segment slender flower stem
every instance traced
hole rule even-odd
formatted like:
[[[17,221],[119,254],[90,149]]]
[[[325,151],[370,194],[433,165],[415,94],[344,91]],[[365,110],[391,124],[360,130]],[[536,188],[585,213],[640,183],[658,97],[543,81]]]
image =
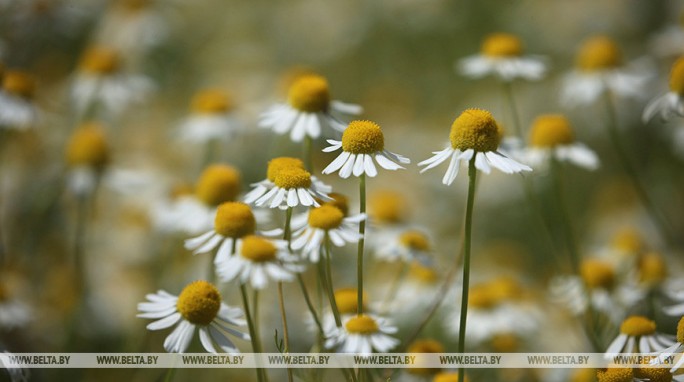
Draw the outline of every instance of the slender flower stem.
[[[364,218],[359,224],[359,230],[360,238],[358,242],[357,265],[358,294],[357,299],[357,311],[358,315],[363,315],[363,260],[365,236],[365,228],[366,222]],[[365,173],[360,176],[360,214],[365,214],[366,210],[366,180]]]
[[[169,369],[168,369],[165,375],[164,382],[170,382],[174,379],[176,372],[176,368],[174,367]]]
[[[469,178],[469,183],[466,208],[465,225],[464,249],[462,290],[461,307],[459,327],[458,352],[463,354],[465,350],[465,343],[466,323],[468,304],[470,265],[471,240],[472,230],[472,219],[477,171],[475,165],[475,154],[469,162],[468,172]],[[465,368],[458,368],[458,380],[464,382]]]
[[[522,132],[519,115],[517,109],[511,81],[504,81],[503,83],[504,91],[507,101],[513,122],[515,133],[520,139],[524,139]]]
[[[308,172],[312,173],[314,172],[313,165],[313,152],[312,148],[313,144],[312,139],[310,136],[306,135],[304,141],[304,159],[306,168]]]
[[[613,146],[619,158],[620,163],[627,174],[642,204],[646,209],[652,220],[659,230],[664,239],[671,245],[677,242],[676,236],[672,234],[671,226],[664,214],[658,209],[640,179],[636,170],[620,140],[617,128],[617,112],[610,92],[605,92],[605,101],[608,112],[608,132]]]
[[[284,350],[283,348],[284,353],[289,353],[290,348],[289,343],[289,334],[286,311],[285,307],[282,280],[277,283],[279,306],[282,320],[283,330]],[[291,244],[291,229],[292,207],[288,207],[286,211],[286,216],[283,239],[287,241],[288,251],[292,253]],[[293,378],[292,369],[287,368],[288,380],[292,382]]]
[[[580,255],[576,244],[571,222],[570,217],[565,205],[565,201],[562,184],[562,177],[560,164],[556,158],[552,156],[551,161],[551,173],[556,201],[560,212],[563,232],[567,245],[568,252],[570,256],[570,261],[573,273],[579,274]]]
[[[303,294],[305,301],[310,312],[315,322],[321,336],[324,336],[324,330],[318,315],[315,310],[312,303],[305,284],[301,274],[297,273],[297,279]]]
[[[89,197],[85,196],[78,196],[76,200],[75,232],[73,254],[73,264],[80,294],[86,293],[86,277],[84,253],[84,244],[86,233]],[[94,194],[90,196],[93,197]]]
[[[330,304],[335,320],[337,328],[342,326],[341,318],[334,294],[334,291],[332,279],[331,263],[330,244],[330,240],[328,232],[326,231],[324,239],[325,253],[325,259],[321,259],[320,261],[325,261],[326,268],[326,272],[325,277],[327,281],[327,288],[328,296]]]
[[[401,267],[394,278],[390,285],[388,293],[386,298],[383,304],[383,311],[388,313],[389,308],[396,297],[399,287],[401,283],[405,277],[409,268],[408,264],[401,260]]]

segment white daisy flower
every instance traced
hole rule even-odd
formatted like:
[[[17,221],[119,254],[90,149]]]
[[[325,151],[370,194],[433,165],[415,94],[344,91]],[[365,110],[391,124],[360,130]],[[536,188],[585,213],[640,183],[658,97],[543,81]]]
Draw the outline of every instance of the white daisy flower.
[[[669,357],[674,355],[678,355],[677,360],[670,370],[671,373],[676,373],[684,364],[684,356],[681,354],[684,353],[684,316],[679,321],[677,326],[676,339],[676,343],[662,350],[658,356],[662,363],[662,358]]]
[[[31,308],[26,304],[10,295],[7,290],[3,285],[0,285],[0,329],[9,330],[26,326],[32,319],[33,314]]]
[[[564,115],[542,115],[536,118],[530,131],[529,146],[522,150],[521,156],[523,157],[525,162],[535,168],[539,168],[543,169],[548,166],[551,159],[563,162],[567,161],[573,164],[588,170],[596,170],[599,166],[599,160],[596,153],[583,144],[575,141],[574,133],[569,121]]]
[[[243,319],[243,312],[240,308],[230,307],[222,302],[220,293],[215,286],[208,282],[201,280],[187,285],[178,297],[161,290],[146,296],[148,301],[138,304],[139,317],[157,320],[147,325],[147,329],[152,330],[165,329],[177,324],[176,328],[172,332],[164,341],[164,347],[166,351],[174,353],[183,353],[187,350],[194,335],[196,327],[198,328],[200,341],[205,350],[211,353],[216,353],[215,342],[224,352],[239,353],[238,349],[229,339],[226,334],[234,336],[243,340],[249,340],[250,336],[228,326],[245,326],[246,322]]]
[[[178,135],[181,140],[196,143],[205,143],[214,140],[228,140],[240,129],[240,125],[232,112],[233,107],[232,102],[227,95],[223,91],[216,89],[206,89],[197,93],[192,100],[191,115],[184,120],[179,127],[178,131]]]
[[[243,238],[237,244],[236,254],[230,256],[216,263],[218,275],[223,282],[238,280],[240,284],[250,284],[252,288],[260,290],[267,287],[269,279],[276,282],[291,281],[295,279],[295,274],[305,269],[297,264],[298,258],[290,254],[287,247],[287,242],[283,240],[271,240],[257,236],[251,235]]]
[[[113,115],[118,115],[132,104],[142,103],[153,89],[153,83],[146,77],[124,73],[121,69],[121,58],[117,52],[108,48],[97,46],[87,50],[81,61],[80,67],[73,80],[71,90],[71,96],[77,114],[88,116],[95,108],[102,107],[104,111]]]
[[[326,334],[326,340],[324,346],[329,349],[336,348],[338,352],[347,353],[370,354],[374,351],[381,353],[387,352],[399,345],[400,341],[390,335],[398,332],[397,328],[393,326],[383,318],[373,315],[365,315],[355,315],[344,318],[342,327],[336,327]]]
[[[2,73],[2,69],[0,66],[0,78],[2,78],[2,86],[0,92],[0,128],[19,130],[26,130],[35,126],[39,119],[39,111],[32,100],[34,96],[35,88],[35,82],[32,76],[27,73],[22,71],[12,70]]]
[[[314,140],[320,136],[322,129],[328,127],[340,132],[344,131],[346,125],[339,119],[361,114],[362,110],[360,106],[330,100],[328,82],[324,77],[313,74],[305,74],[298,77],[290,87],[288,94],[288,104],[276,104],[260,116],[259,127],[272,129],[276,133],[281,135],[290,132],[290,138],[295,142],[301,142],[306,136]]]
[[[430,239],[426,233],[413,229],[406,229],[399,233],[395,238],[395,240],[391,240],[379,245],[376,250],[375,255],[378,259],[391,262],[398,261],[402,261],[408,263],[416,261],[427,264],[431,261],[432,249]]]
[[[620,329],[620,333],[607,348],[605,357],[611,359],[616,355],[622,353],[650,353],[659,352],[675,344],[675,337],[671,335],[656,333],[656,323],[648,318],[641,316],[630,316],[622,322]]]
[[[358,232],[358,224],[366,219],[366,214],[361,214],[349,217],[345,217],[343,212],[335,206],[326,204],[316,208],[311,209],[308,213],[308,221],[306,225],[294,231],[292,235],[292,243],[291,245],[293,250],[301,250],[302,255],[307,258],[312,262],[317,263],[323,246],[326,235],[335,246],[341,247],[348,243],[356,243],[362,237]]]
[[[561,101],[568,106],[576,106],[593,103],[607,91],[618,96],[636,98],[643,96],[645,86],[649,77],[648,73],[643,73],[639,70],[622,65],[622,54],[615,41],[605,36],[596,36],[585,41],[580,49],[576,60],[577,68],[564,77],[561,92]]]
[[[365,121],[352,121],[344,132],[341,141],[327,140],[332,145],[322,150],[327,153],[343,149],[342,153],[323,170],[322,174],[329,174],[339,171],[340,178],[347,178],[352,175],[358,177],[364,174],[375,178],[377,172],[374,160],[383,168],[389,170],[396,170],[405,168],[395,162],[403,164],[411,163],[409,159],[384,149],[384,136],[379,125],[373,122]]]
[[[605,369],[597,369],[591,379],[600,382],[612,382],[616,381],[623,382],[669,382],[673,380],[678,381],[682,379],[674,378],[666,368],[645,366],[640,367],[635,369],[622,367],[618,365],[614,364]]]
[[[548,69],[545,60],[538,56],[523,56],[523,45],[520,39],[515,35],[503,33],[495,33],[486,37],[482,44],[480,54],[467,57],[459,61],[457,68],[461,74],[473,78],[481,78],[490,75],[494,75],[507,82],[519,78],[530,80],[538,80],[542,78]]]
[[[684,58],[679,58],[673,65],[671,71],[669,84],[670,88],[669,92],[651,101],[646,107],[642,117],[642,122],[647,123],[657,115],[659,115],[662,121],[667,121],[674,115],[684,117]]]
[[[99,124],[94,122],[88,122],[76,129],[68,142],[66,150],[66,160],[69,167],[69,171],[67,175],[67,185],[72,192],[78,196],[86,196],[91,194],[95,189],[105,168],[109,164],[110,158],[110,150],[105,136],[103,127]]]
[[[532,170],[531,168],[512,159],[497,151],[502,135],[502,131],[499,125],[489,112],[481,109],[466,109],[452,124],[450,135],[450,145],[442,151],[433,152],[434,156],[417,164],[426,167],[422,169],[421,173],[433,168],[451,158],[449,166],[442,180],[442,184],[449,185],[454,181],[459,171],[460,162],[469,163],[474,157],[476,169],[489,174],[492,166],[505,173],[509,174]]]
[[[358,314],[358,290],[355,288],[339,288],[334,290],[333,294],[340,318],[342,322]],[[323,328],[324,333],[330,333],[336,330],[337,326],[334,314],[331,309],[327,309],[322,315],[321,323]],[[364,291],[363,300],[363,309],[365,312],[368,308],[368,296]],[[313,331],[317,330],[313,318],[309,318],[308,325]]]
[[[14,354],[8,351],[3,351],[0,357],[0,367],[6,370],[9,376],[11,382],[30,382],[30,369],[24,368],[17,366],[9,366],[9,357],[13,356]]]
[[[442,279],[438,271],[438,267],[433,264],[428,264],[415,261],[407,265],[408,270],[405,278],[398,283],[398,290],[395,292],[387,289],[386,293],[395,296],[390,300],[386,300],[382,307],[384,312],[391,312],[395,320],[400,320],[407,323],[413,321],[417,315],[422,315],[430,306],[433,302],[436,290],[440,289],[440,282]],[[446,296],[444,300],[449,300]]]

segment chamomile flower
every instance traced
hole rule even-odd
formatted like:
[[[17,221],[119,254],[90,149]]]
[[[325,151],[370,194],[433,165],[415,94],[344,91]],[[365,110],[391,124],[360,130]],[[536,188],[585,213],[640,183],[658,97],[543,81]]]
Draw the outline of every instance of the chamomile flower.
[[[102,173],[109,162],[110,158],[110,153],[108,144],[105,136],[103,127],[99,124],[95,122],[87,122],[75,130],[68,143],[65,154],[67,163],[69,167],[68,179],[67,183],[70,190],[77,196],[86,196],[93,192],[96,187]]]
[[[291,85],[288,92],[288,103],[275,105],[260,116],[259,127],[272,129],[277,134],[285,134],[289,132],[291,140],[299,143],[306,137],[315,139],[322,135],[322,128],[331,128],[339,132],[345,131],[345,124],[339,119],[361,114],[362,109],[359,105],[348,104],[337,101],[331,101],[328,82],[324,77],[314,74],[305,74],[298,77]]]
[[[291,255],[288,250],[286,241],[280,240],[271,240],[257,236],[251,235],[245,237],[237,243],[237,253],[217,263],[217,273],[223,282],[236,280],[243,285],[248,283],[255,289],[261,290],[267,287],[269,279],[276,282],[291,281],[295,279],[295,274],[304,270],[302,266],[297,265],[298,257]]]
[[[684,316],[679,321],[677,326],[676,339],[676,343],[662,350],[659,355],[660,359],[674,355],[680,355],[677,360],[670,370],[670,372],[675,373],[684,365],[684,357],[680,354],[684,353]]]
[[[384,149],[384,136],[379,125],[373,122],[365,120],[361,121],[356,120],[351,122],[343,134],[341,141],[327,140],[332,145],[322,150],[327,153],[342,149],[342,153],[323,170],[322,174],[331,174],[338,171],[341,178],[347,178],[352,175],[358,177],[364,174],[375,178],[377,172],[374,160],[383,168],[389,170],[404,169],[397,162],[404,164],[410,163],[409,159]]]
[[[614,40],[605,36],[596,36],[586,40],[582,45],[576,57],[576,69],[566,75],[563,81],[561,95],[561,101],[568,106],[575,106],[593,103],[607,91],[618,96],[635,98],[644,94],[644,87],[649,76],[636,70],[623,65],[622,52]]]
[[[361,214],[349,217],[345,217],[343,212],[339,208],[329,204],[325,204],[319,207],[311,209],[308,213],[308,221],[305,226],[293,232],[291,245],[293,250],[301,250],[302,256],[317,264],[326,235],[335,246],[341,247],[348,243],[356,243],[361,237],[358,231],[358,224],[367,218],[365,214]]]
[[[316,177],[305,171],[303,162],[299,159],[287,157],[279,157],[273,159],[268,163],[266,179],[251,185],[254,188],[244,196],[244,202],[248,204],[253,204],[259,206],[267,205],[272,208],[277,207],[285,207],[289,206],[290,200],[290,194],[293,193],[292,201],[298,204],[319,206],[320,204],[313,198],[319,198],[323,200],[330,200],[327,194],[332,191],[331,187],[320,181]],[[284,175],[280,175],[282,171],[286,171]],[[274,201],[279,201],[272,207]],[[301,189],[301,196],[299,189]]]
[[[73,79],[71,91],[71,97],[78,115],[85,115],[92,112],[94,108],[100,107],[109,114],[117,115],[124,111],[129,105],[143,102],[151,91],[153,87],[152,83],[147,77],[125,73],[122,69],[121,57],[117,51],[103,46],[94,46],[87,50],[81,60],[79,68]]]
[[[382,353],[387,352],[399,344],[399,340],[390,335],[397,333],[397,328],[391,325],[386,319],[373,315],[362,314],[364,315],[353,315],[342,320],[342,327],[336,328],[326,333],[326,340],[324,346],[330,349],[335,348],[339,352],[346,353],[369,354],[374,351]]]
[[[199,335],[200,341],[205,350],[211,353],[216,353],[215,342],[224,352],[239,353],[238,349],[231,341],[226,334],[245,340],[249,340],[250,336],[228,326],[245,326],[246,322],[242,319],[243,313],[240,308],[231,307],[223,303],[218,289],[209,282],[201,280],[189,284],[183,289],[179,296],[172,295],[162,290],[146,296],[148,301],[138,304],[139,317],[157,320],[147,325],[148,330],[158,330],[165,329],[177,324],[176,328],[172,332],[164,341],[164,347],[166,351],[174,353],[183,353],[187,350],[194,335],[195,329],[199,329]]]
[[[674,336],[658,333],[656,331],[656,323],[648,318],[641,316],[630,316],[622,322],[620,329],[620,333],[607,348],[605,356],[610,358],[619,353],[649,353],[661,351],[671,346],[676,342]]]
[[[15,130],[25,130],[34,127],[38,121],[39,117],[39,110],[33,102],[35,90],[35,81],[31,75],[24,71],[12,70],[8,70],[3,74],[0,67],[0,77],[2,80],[2,86],[0,92],[0,128]]]
[[[178,133],[180,140],[197,143],[205,143],[212,140],[229,140],[240,127],[232,111],[234,107],[231,100],[226,93],[218,89],[204,89],[196,94],[193,98],[191,108],[191,114],[181,123]]]
[[[669,382],[673,380],[672,376],[666,368],[654,367],[650,367],[646,366],[633,369],[616,366],[613,366],[606,369],[598,369],[596,372],[596,380],[599,382]]]
[[[441,371],[440,369],[427,368],[422,366],[420,360],[420,354],[429,353],[445,353],[445,347],[441,342],[434,339],[419,339],[410,344],[406,350],[407,353],[416,355],[418,362],[405,371],[410,375],[424,378],[435,375]]]
[[[529,141],[529,145],[524,151],[525,162],[534,167],[543,167],[548,165],[549,160],[566,161],[589,170],[594,170],[598,168],[599,164],[599,160],[596,153],[583,144],[575,141],[574,133],[571,125],[567,118],[562,115],[551,114],[538,116],[533,123],[530,132]]]
[[[457,176],[461,162],[468,163],[474,156],[476,168],[486,173],[490,172],[492,166],[505,173],[511,174],[526,171],[533,171],[530,167],[519,163],[497,151],[502,135],[502,130],[497,122],[489,112],[481,109],[467,109],[453,122],[450,134],[450,145],[442,151],[433,152],[434,156],[417,164],[426,167],[422,169],[421,173],[433,168],[451,158],[449,166],[442,180],[443,184],[450,185]]]
[[[642,120],[645,124],[659,114],[661,121],[667,121],[674,115],[684,117],[684,58],[679,58],[673,65],[670,74],[669,82],[670,92],[655,99],[648,104],[643,113]]]
[[[430,262],[432,251],[432,246],[429,238],[427,234],[419,230],[411,229],[407,229],[399,234],[396,238],[396,240],[388,241],[378,247],[375,254],[378,259],[391,262],[396,261],[403,261],[408,263],[416,261],[426,264]]]
[[[32,320],[32,313],[31,308],[20,300],[11,296],[9,292],[5,286],[0,284],[0,328],[4,330],[9,330],[27,325]]]
[[[339,288],[334,291],[334,297],[336,305],[342,321],[353,316],[357,315],[358,309],[358,292],[356,288]],[[327,309],[323,315],[322,324],[324,332],[327,333],[334,331],[337,326],[332,309]],[[365,292],[362,298],[364,311],[366,311],[368,307],[368,296]],[[310,322],[310,327],[315,329],[313,318]]]
[[[482,43],[480,54],[467,57],[459,61],[457,69],[465,76],[473,78],[480,78],[490,75],[494,75],[507,82],[519,78],[530,80],[540,80],[546,72],[547,66],[543,58],[536,56],[523,56],[524,50],[522,41],[515,35],[504,33],[495,33],[486,37]]]
[[[379,248],[384,246],[389,242],[398,242],[400,234],[409,229],[408,220],[408,208],[409,202],[403,195],[393,190],[383,189],[371,193],[369,197],[369,224],[367,227],[366,244],[375,251]]]

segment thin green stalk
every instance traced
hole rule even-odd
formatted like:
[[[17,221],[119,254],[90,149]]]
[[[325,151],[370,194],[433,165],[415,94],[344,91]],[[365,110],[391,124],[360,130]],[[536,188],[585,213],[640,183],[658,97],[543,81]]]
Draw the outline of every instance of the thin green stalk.
[[[324,330],[317,313],[314,308],[307,290],[303,278],[299,272],[296,276],[304,297],[305,301],[310,312],[315,322],[321,336],[324,336]]]
[[[476,156],[475,154],[469,162],[468,172],[469,178],[469,182],[466,209],[465,224],[464,250],[462,290],[461,307],[459,327],[458,352],[465,353],[465,344],[466,322],[468,305],[470,266],[471,238],[472,234],[472,219],[477,171],[475,165],[475,160]],[[464,382],[465,368],[458,368],[458,380]]]
[[[86,292],[86,276],[84,254],[84,244],[86,232],[88,209],[88,197],[77,197],[76,202],[75,232],[73,254],[73,263],[79,290],[78,292],[82,294]]]
[[[409,268],[407,262],[401,261],[401,267],[394,278],[390,285],[388,293],[386,298],[383,304],[383,311],[387,312],[391,304],[394,300],[398,291],[399,287],[401,283],[405,277]]]
[[[175,376],[176,372],[177,369],[175,367],[173,368],[168,369],[164,379],[164,382],[171,382]]]
[[[633,164],[625,148],[620,141],[617,125],[617,114],[615,106],[612,100],[610,92],[605,92],[605,100],[608,111],[608,131],[610,138],[624,171],[626,172],[642,204],[646,209],[652,220],[657,226],[662,236],[670,245],[674,245],[677,241],[676,236],[672,234],[671,226],[662,212],[658,209],[643,185]]]
[[[246,288],[245,284],[241,284],[240,287],[243,303],[245,310],[245,315],[247,320],[250,337],[254,353],[261,353],[259,342],[255,329],[255,325],[252,319],[249,306]],[[265,381],[264,377],[260,368],[257,368],[256,371],[258,381],[261,382]]]
[[[503,82],[504,91],[507,101],[512,118],[513,122],[513,126],[515,131],[516,136],[520,138],[520,139],[524,139],[520,125],[520,121],[516,105],[512,87],[512,82],[510,81]]]
[[[312,138],[308,135],[305,136],[304,145],[304,151],[305,165],[308,172],[312,173],[314,172],[313,165],[313,152],[312,147],[313,145]]]
[[[325,277],[327,281],[327,285],[328,296],[331,307],[335,320],[337,327],[341,327],[342,323],[338,307],[334,295],[334,291],[332,279],[331,263],[330,244],[330,240],[328,232],[326,231],[324,239],[325,253],[325,259],[321,259],[321,261],[325,261],[326,268],[326,272]]]
[[[290,348],[289,343],[289,334],[286,311],[285,307],[282,283],[280,280],[277,284],[279,306],[282,320],[283,330],[284,350],[283,348],[284,353],[289,353]],[[291,245],[291,229],[292,207],[288,207],[286,211],[286,216],[283,239],[287,241],[288,251],[292,252]],[[288,378],[289,382],[293,381],[292,368],[287,368]]]
[[[358,284],[357,311],[358,315],[363,315],[363,260],[365,236],[365,227],[366,221],[364,218],[359,225],[359,230],[360,238],[358,242],[357,263],[357,276]],[[365,173],[360,176],[360,213],[365,215],[366,209],[366,180]]]
[[[551,160],[551,174],[556,201],[561,217],[561,223],[568,250],[570,257],[570,261],[573,273],[579,274],[580,255],[576,243],[569,214],[566,208],[561,176],[561,168],[560,164],[556,158],[552,157]]]

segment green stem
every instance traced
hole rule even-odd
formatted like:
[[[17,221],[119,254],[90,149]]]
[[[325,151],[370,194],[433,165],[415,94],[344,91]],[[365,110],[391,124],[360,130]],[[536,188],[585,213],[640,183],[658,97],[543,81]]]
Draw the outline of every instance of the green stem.
[[[461,307],[459,327],[458,352],[465,353],[465,345],[466,323],[468,303],[470,268],[471,237],[472,233],[472,219],[477,171],[475,165],[475,160],[477,153],[476,153],[469,162],[468,172],[469,178],[469,182],[466,209],[465,224],[464,250],[462,290]],[[464,382],[465,368],[458,368],[458,380]]]
[[[313,154],[312,145],[313,147],[312,138],[306,134],[304,142],[304,155],[305,165],[308,172],[313,173],[314,169],[313,168]]]
[[[579,274],[580,255],[576,244],[571,222],[570,217],[565,205],[565,201],[562,184],[561,173],[561,168],[560,164],[556,158],[552,156],[551,161],[551,174],[553,182],[554,192],[561,217],[561,223],[570,257],[570,261],[573,273]]]
[[[245,284],[241,284],[240,287],[243,303],[245,310],[245,315],[247,320],[250,337],[254,353],[261,353],[261,351],[258,338],[255,330],[255,326],[251,315],[248,300],[247,293]],[[260,368],[256,369],[257,378],[259,382],[264,382],[264,377]]]
[[[331,262],[330,245],[330,241],[328,232],[326,231],[324,239],[325,253],[325,259],[321,259],[320,261],[325,261],[326,268],[326,272],[325,277],[327,281],[327,288],[328,296],[331,307],[335,320],[337,327],[341,327],[342,323],[338,307],[334,295],[334,291],[332,279]]]
[[[290,348],[289,343],[289,333],[285,306],[282,282],[280,280],[277,284],[278,296],[278,300],[282,321],[283,329],[284,353],[289,353]],[[291,244],[291,229],[292,207],[288,207],[286,211],[286,216],[283,239],[287,241],[288,251],[292,253]],[[293,380],[292,368],[287,368],[288,380],[290,382],[294,381]]]
[[[512,81],[505,81],[503,84],[504,88],[504,92],[507,100],[513,123],[512,124],[514,128],[515,133],[518,138],[523,139],[522,130],[520,124],[520,120],[517,109],[513,92],[512,85]]]
[[[357,312],[358,316],[363,314],[363,260],[365,236],[365,227],[366,221],[364,218],[359,225],[359,230],[360,238],[358,242],[357,263],[357,279],[358,281]],[[366,210],[366,181],[365,174],[360,175],[360,214],[365,214]]]
[[[307,290],[303,279],[300,273],[297,273],[297,279],[303,294],[305,301],[310,312],[315,322],[321,336],[324,336],[324,330],[319,318],[314,308]]]
[[[291,220],[293,211],[293,207],[288,207],[286,211],[286,216],[284,228],[283,240],[287,241],[288,245],[288,251],[292,253],[291,244]]]
[[[175,376],[177,368],[171,368],[169,369],[168,369],[164,379],[164,382],[171,382]]]
[[[79,294],[85,294],[87,286],[84,253],[84,241],[85,241],[88,211],[88,197],[77,197],[76,204],[75,233],[73,253],[73,262],[76,276],[76,280],[78,284]]]

